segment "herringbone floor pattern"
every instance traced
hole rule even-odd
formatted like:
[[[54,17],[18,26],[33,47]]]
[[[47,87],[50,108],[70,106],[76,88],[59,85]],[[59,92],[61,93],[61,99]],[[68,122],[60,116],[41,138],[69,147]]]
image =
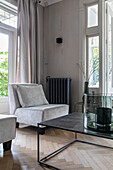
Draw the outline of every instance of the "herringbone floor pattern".
[[[98,170],[113,170],[113,150],[109,149],[106,149],[86,144],[79,143],[75,143],[62,152],[57,155],[51,159],[47,161],[49,163],[63,170],[93,170],[91,169]],[[32,127],[23,127],[25,128],[21,128],[17,129],[17,133],[16,138],[17,139],[13,140],[12,150],[7,152],[3,153],[2,144],[0,146],[0,170],[47,170],[47,168],[41,167],[37,162],[37,139],[36,128]],[[41,157],[46,155],[51,152],[59,148],[70,141],[74,140],[74,133],[65,131],[50,129],[48,129],[45,135],[41,135],[40,138],[41,146]],[[78,135],[78,138],[81,139],[106,145],[113,146],[113,142],[110,140],[102,139],[84,135]]]

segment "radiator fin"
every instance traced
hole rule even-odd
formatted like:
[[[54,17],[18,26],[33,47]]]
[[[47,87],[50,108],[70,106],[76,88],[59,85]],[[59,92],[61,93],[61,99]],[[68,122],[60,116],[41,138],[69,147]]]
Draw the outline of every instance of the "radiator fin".
[[[68,104],[71,108],[71,78],[47,78],[47,88],[48,100],[50,104]]]

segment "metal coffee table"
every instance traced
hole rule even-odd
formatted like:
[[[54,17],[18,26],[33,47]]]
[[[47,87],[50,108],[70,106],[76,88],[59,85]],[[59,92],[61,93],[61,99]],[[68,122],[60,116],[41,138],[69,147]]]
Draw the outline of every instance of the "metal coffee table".
[[[58,168],[53,166],[46,163],[44,162],[48,159],[49,159],[65,149],[66,148],[72,144],[76,142],[79,142],[87,144],[95,145],[101,147],[113,149],[113,147],[106,146],[97,144],[95,143],[87,142],[82,140],[78,140],[77,137],[77,133],[79,133],[94,136],[109,139],[113,139],[113,134],[111,133],[107,133],[97,132],[85,129],[83,126],[83,114],[81,113],[71,113],[71,114],[57,118],[49,120],[44,122],[38,123],[38,128],[40,125],[44,126],[59,129],[68,131],[75,132],[75,139],[71,142],[65,145],[59,149],[49,154],[43,158],[40,159],[40,153],[39,140],[40,134],[38,133],[38,146],[37,150],[38,156],[38,161],[40,164],[45,166],[51,169],[61,170]]]

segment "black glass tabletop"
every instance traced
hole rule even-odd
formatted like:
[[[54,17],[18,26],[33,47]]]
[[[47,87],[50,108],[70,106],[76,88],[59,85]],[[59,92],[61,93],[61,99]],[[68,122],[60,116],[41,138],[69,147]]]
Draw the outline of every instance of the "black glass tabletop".
[[[55,128],[65,130],[74,132],[79,133],[95,136],[104,138],[113,139],[113,133],[109,132],[111,133],[107,132],[106,133],[104,132],[99,132],[98,130],[94,131],[93,129],[89,128],[85,129],[87,128],[84,128],[83,115],[83,113],[79,113],[75,112],[76,113],[72,113],[68,115],[60,117],[46,121],[39,123],[37,124],[39,125]]]

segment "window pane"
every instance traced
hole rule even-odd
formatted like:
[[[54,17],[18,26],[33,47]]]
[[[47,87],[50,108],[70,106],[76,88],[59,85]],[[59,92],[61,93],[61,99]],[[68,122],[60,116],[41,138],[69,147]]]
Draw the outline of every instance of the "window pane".
[[[8,25],[12,26],[13,27],[17,28],[17,15],[12,13],[12,14],[9,12],[1,8],[0,11],[0,22],[5,24]]]
[[[9,38],[8,35],[0,33],[0,97],[3,97],[8,96],[7,83],[8,85],[8,42]]]
[[[98,26],[98,4],[88,7],[88,28],[91,27]]]
[[[89,87],[99,87],[99,36],[95,36],[97,37],[92,37],[88,38],[88,75],[89,83]]]
[[[109,2],[108,5],[108,9],[107,22],[108,26],[107,24],[107,41],[108,39],[107,44],[107,60],[106,64],[108,65],[106,65],[107,69],[107,87],[108,93],[109,93],[113,92],[113,78],[112,80],[113,76],[113,71],[112,73],[113,67],[113,2]]]
[[[108,28],[109,26],[108,31],[108,93],[110,89],[111,87],[112,89],[112,30],[111,30],[113,25],[113,21],[109,15],[109,24]],[[112,21],[112,25],[111,23]]]

